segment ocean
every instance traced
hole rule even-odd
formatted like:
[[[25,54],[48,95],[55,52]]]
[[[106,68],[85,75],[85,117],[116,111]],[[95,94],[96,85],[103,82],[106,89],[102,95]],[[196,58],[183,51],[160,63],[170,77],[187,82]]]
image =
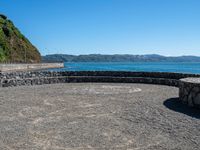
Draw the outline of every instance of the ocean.
[[[135,71],[154,72],[169,72],[188,73],[193,73],[200,74],[200,62],[82,62],[74,63],[76,62],[70,63],[65,62],[65,67],[60,69],[52,69],[55,71]]]

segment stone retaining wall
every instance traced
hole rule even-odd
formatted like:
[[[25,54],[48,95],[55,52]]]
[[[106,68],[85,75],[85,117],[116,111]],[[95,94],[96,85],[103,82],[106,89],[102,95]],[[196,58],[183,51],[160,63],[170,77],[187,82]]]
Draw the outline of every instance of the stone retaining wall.
[[[49,77],[33,78],[15,79],[10,79],[2,80],[0,86],[5,87],[17,86],[28,85],[39,85],[44,84],[63,83],[71,83],[90,82],[101,82],[120,83],[137,83],[156,84],[163,85],[174,86],[178,87],[179,83],[179,81],[174,79],[155,78],[134,77],[115,77],[97,76],[61,76],[59,77]]]
[[[101,82],[124,83],[136,83],[155,84],[172,86],[179,87],[179,93],[181,101],[188,104],[189,106],[196,107],[200,108],[200,74],[193,74],[171,73],[149,72],[132,72],[110,71],[90,71],[68,72],[49,72],[39,71],[37,72],[23,72],[1,73],[0,76],[0,87],[7,87],[27,85],[37,85],[46,84],[63,83],[67,83],[90,82]]]
[[[1,73],[0,76],[0,86],[5,87],[11,86],[30,85],[45,84],[58,83],[79,82],[106,82],[137,83],[157,84],[173,86],[179,87],[179,79],[183,78],[192,77],[200,77],[200,75],[198,74],[193,74],[171,73],[149,72],[135,72],[113,71],[82,71],[74,72],[76,71],[56,72],[49,72],[40,71],[36,72],[23,72]]]
[[[19,71],[35,70],[47,69],[54,68],[63,68],[64,66],[64,64],[62,63],[39,63],[35,64],[0,64],[0,71],[3,72]]]
[[[200,108],[200,78],[187,78],[179,80],[181,81],[179,85],[179,94],[180,100],[184,103],[188,104],[189,106],[194,107]]]
[[[45,77],[49,77],[68,76],[100,76],[119,77],[142,77],[161,78],[172,79],[176,79],[178,80],[183,78],[194,77],[200,77],[200,74],[193,74],[175,73],[156,72],[135,72],[117,71],[65,71],[61,72],[51,71],[39,71],[33,72],[35,71],[31,71],[29,72],[16,72],[4,73],[0,73],[0,79],[4,78],[7,79],[26,78]]]

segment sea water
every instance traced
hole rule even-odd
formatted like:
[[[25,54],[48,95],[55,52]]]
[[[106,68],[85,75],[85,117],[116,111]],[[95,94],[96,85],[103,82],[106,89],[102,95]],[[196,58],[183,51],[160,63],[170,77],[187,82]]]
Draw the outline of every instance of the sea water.
[[[189,73],[199,73],[200,75],[200,62],[76,62],[69,62],[71,63],[66,62],[65,65],[65,67],[60,69],[54,69],[57,71],[135,71],[154,72],[170,72]]]

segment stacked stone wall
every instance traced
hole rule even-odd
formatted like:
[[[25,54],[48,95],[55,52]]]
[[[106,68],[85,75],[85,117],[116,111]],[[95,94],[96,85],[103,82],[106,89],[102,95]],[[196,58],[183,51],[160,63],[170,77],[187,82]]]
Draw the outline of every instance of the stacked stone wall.
[[[30,85],[46,84],[59,83],[80,82],[108,82],[129,83],[139,83],[156,84],[174,86],[178,87],[180,82],[179,79],[190,77],[200,77],[200,75],[198,74],[192,74],[172,73],[150,72],[136,72],[114,71],[70,71],[60,72],[42,71],[38,71],[36,72],[23,72],[1,73],[0,76],[0,86],[5,87],[13,86]]]

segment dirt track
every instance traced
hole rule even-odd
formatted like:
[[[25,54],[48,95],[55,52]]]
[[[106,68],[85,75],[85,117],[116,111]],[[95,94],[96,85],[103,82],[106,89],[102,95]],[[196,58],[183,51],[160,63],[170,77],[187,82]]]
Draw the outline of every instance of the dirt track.
[[[199,149],[200,145],[200,111],[188,107],[179,103],[177,99],[178,95],[178,89],[173,87],[139,84],[115,84],[105,83],[101,84],[95,83],[76,83],[71,84],[61,84],[24,87],[0,88],[0,149],[5,150],[9,149],[14,150],[32,149],[57,150],[72,150],[95,149],[102,150],[107,149],[120,150],[131,149],[135,150],[176,149],[186,150]]]

